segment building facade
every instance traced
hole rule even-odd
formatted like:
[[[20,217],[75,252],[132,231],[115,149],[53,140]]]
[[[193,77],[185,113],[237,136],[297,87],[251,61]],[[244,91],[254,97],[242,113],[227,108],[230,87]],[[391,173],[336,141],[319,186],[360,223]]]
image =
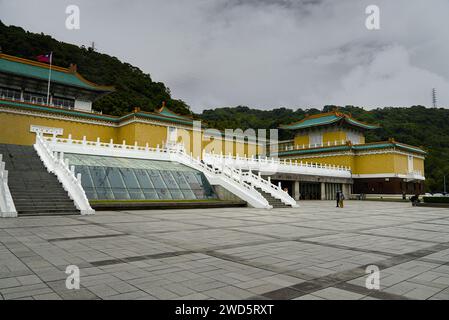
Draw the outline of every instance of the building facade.
[[[337,191],[342,191],[348,198],[355,194],[386,195],[417,194],[423,191],[425,152],[420,148],[390,140],[385,142],[366,143],[364,132],[378,128],[361,122],[345,114],[334,112],[311,116],[280,129],[296,132],[293,140],[270,144],[253,131],[222,132],[205,126],[191,117],[174,113],[163,103],[155,112],[146,112],[137,107],[130,113],[120,117],[102,114],[91,109],[95,100],[114,91],[113,87],[99,85],[88,81],[79,74],[75,65],[65,68],[53,66],[50,73],[49,65],[0,53],[0,157],[7,162],[0,161],[0,187],[7,191],[9,170],[10,196],[0,195],[0,208],[11,207],[15,199],[18,213],[72,211],[74,206],[64,207],[72,200],[81,213],[92,213],[91,201],[204,201],[229,200],[242,201],[256,208],[297,206],[296,200],[333,200]],[[50,186],[60,195],[68,192],[69,199],[62,203],[53,203],[44,190]],[[276,151],[267,157],[266,150],[274,146]],[[51,172],[59,182],[52,181]]]
[[[282,126],[281,129],[294,131],[295,136],[293,140],[279,142],[278,155],[281,159],[335,165],[343,165],[351,168],[353,183],[351,187],[351,194],[383,195],[423,193],[424,175],[424,163],[426,152],[421,148],[398,142],[391,138],[387,141],[366,143],[364,134],[368,130],[375,130],[379,126],[363,123],[344,113],[336,111],[306,117],[302,120],[291,124]]]

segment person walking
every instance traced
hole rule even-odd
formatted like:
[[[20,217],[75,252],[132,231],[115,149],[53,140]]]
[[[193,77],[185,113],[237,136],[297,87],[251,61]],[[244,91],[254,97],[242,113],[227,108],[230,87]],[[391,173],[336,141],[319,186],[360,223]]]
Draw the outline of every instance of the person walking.
[[[336,207],[339,207],[340,205],[340,197],[341,195],[339,190],[337,190],[336,195],[336,205],[337,203]]]
[[[340,208],[343,208],[344,207],[344,203],[345,197],[343,192],[340,192]]]

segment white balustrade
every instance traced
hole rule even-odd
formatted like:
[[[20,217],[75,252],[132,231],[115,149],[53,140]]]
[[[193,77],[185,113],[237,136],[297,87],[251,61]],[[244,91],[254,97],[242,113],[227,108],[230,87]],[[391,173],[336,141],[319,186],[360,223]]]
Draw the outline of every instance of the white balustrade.
[[[36,134],[36,141],[34,147],[40,158],[46,167],[48,171],[54,173],[64,188],[68,193],[69,197],[73,200],[76,207],[80,211],[82,215],[94,214],[96,212],[91,207],[81,183],[81,174],[75,175],[74,167],[70,168],[68,161],[64,161],[63,152],[59,152],[59,157],[54,155],[58,153],[51,149],[51,141],[56,144],[58,139],[51,138],[49,139],[45,138],[40,134]],[[79,141],[66,139],[66,143],[77,144],[79,145]],[[82,139],[82,147],[87,146],[88,144],[85,138]],[[96,142],[91,144],[96,146]]]
[[[294,162],[272,158],[263,157],[265,158],[252,158],[234,157],[230,155],[226,156],[217,155],[204,152],[203,159],[209,163],[218,162],[223,161],[225,165],[236,168],[240,168],[247,170],[259,171],[266,175],[277,173],[304,174],[305,175],[316,175],[346,178],[351,178],[351,168],[344,166],[339,166],[324,164],[301,162]]]
[[[12,196],[11,195],[8,185],[8,172],[5,168],[5,162],[2,161],[2,154],[0,154],[0,217],[17,217],[17,213]]]
[[[279,199],[285,204],[290,205],[293,207],[298,207],[297,202],[285,191],[281,188],[281,183],[277,186],[271,183],[270,177],[268,177],[268,180],[263,179],[260,172],[256,175],[249,171],[242,174],[244,180],[260,188],[265,192],[269,193],[274,197]]]
[[[125,144],[113,144],[112,140],[108,143],[98,143],[98,139],[94,142],[82,140],[82,141],[73,139],[41,137],[39,140],[48,148],[50,152],[57,152],[105,156],[168,161],[175,161],[195,169],[204,173],[206,177],[213,185],[221,185],[226,189],[233,193],[253,207],[260,208],[271,208],[267,200],[249,184],[243,181],[230,172],[226,171],[219,161],[214,165],[209,165],[203,162],[199,157],[195,158],[186,153],[183,144],[167,144],[165,148],[160,148],[158,144],[156,148],[150,148],[147,143],[144,147],[136,145],[128,146]],[[48,167],[53,170],[53,163],[49,161]]]

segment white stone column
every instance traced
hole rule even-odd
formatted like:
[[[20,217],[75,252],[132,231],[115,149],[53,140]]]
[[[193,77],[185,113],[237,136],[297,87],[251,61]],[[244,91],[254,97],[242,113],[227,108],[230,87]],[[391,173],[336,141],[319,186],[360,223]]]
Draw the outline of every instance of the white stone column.
[[[300,200],[300,196],[299,181],[294,181],[293,190],[294,199],[297,201]]]
[[[343,183],[343,187],[342,189],[345,199],[350,199],[350,192],[351,194],[350,188],[350,184],[345,183],[344,185]]]
[[[326,198],[326,192],[325,183],[323,182],[321,182],[321,200],[325,200]]]

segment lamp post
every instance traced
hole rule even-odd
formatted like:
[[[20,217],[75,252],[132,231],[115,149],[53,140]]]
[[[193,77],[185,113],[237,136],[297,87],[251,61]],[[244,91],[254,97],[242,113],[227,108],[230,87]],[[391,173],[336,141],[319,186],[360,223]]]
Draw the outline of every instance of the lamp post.
[[[444,187],[443,190],[445,191],[443,191],[445,195],[446,193],[446,175],[444,175],[443,178]]]

